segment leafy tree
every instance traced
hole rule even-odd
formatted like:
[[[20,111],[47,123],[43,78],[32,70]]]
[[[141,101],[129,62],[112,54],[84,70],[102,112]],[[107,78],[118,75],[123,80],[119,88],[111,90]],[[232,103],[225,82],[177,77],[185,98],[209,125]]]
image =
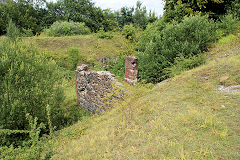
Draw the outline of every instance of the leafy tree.
[[[175,20],[177,21],[181,21],[184,16],[204,14],[207,14],[211,16],[209,17],[216,18],[220,15],[223,14],[225,14],[227,11],[227,6],[231,5],[231,0],[165,0],[165,8],[164,6],[165,11],[164,16],[167,21]]]
[[[116,14],[116,18],[120,26],[121,27],[122,27],[129,24],[134,23],[133,17],[134,13],[134,8],[132,7],[123,7],[120,9],[121,10],[115,13]]]
[[[116,14],[112,12],[108,9],[104,9],[106,10],[103,10],[103,16],[102,27],[104,30],[105,31],[110,31],[115,30],[119,28],[119,25],[115,18],[115,16]]]
[[[56,21],[57,20],[61,20],[79,22],[84,22],[92,31],[96,31],[100,29],[102,26],[102,22],[104,17],[103,12],[100,8],[94,6],[94,3],[89,0],[59,0],[55,3],[51,2],[47,4],[48,11],[51,18]]]
[[[156,13],[151,11],[151,9],[148,16],[148,23],[152,23],[156,21],[158,18],[156,15]]]
[[[137,1],[135,10],[133,18],[134,24],[134,25],[143,29],[145,29],[147,24],[147,11],[145,6],[143,7],[142,8],[142,3],[139,1]]]
[[[33,31],[35,33],[40,31],[41,29],[39,25],[38,24],[38,14],[34,7],[32,5],[25,3],[20,2],[16,2],[12,0],[8,0],[7,3],[1,3],[0,6],[0,34],[5,34],[6,32],[7,25],[9,20],[12,19],[12,20],[20,29],[21,31],[24,27],[24,29],[29,29]]]
[[[240,0],[233,0],[231,4],[231,5],[228,6],[228,11],[229,13],[234,15],[236,18],[240,19]]]

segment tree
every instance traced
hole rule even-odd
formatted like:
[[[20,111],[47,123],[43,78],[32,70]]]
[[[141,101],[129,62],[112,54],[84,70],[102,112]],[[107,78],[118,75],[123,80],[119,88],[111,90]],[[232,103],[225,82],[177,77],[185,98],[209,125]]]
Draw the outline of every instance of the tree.
[[[145,29],[147,24],[147,11],[145,6],[143,7],[142,8],[142,3],[139,1],[137,1],[135,10],[133,18],[134,24],[134,25],[143,29]]]
[[[151,11],[151,9],[148,16],[148,23],[152,23],[156,21],[158,18],[156,15],[156,13]]]
[[[111,31],[117,29],[119,26],[118,22],[116,21],[115,16],[116,14],[111,11],[112,10],[106,9],[104,10],[103,11],[103,16],[102,27],[104,30],[105,31]]]
[[[18,2],[16,2],[12,0],[8,0],[7,3],[1,3],[0,6],[0,34],[5,34],[6,32],[7,25],[9,20],[12,19],[15,24],[19,27],[21,31],[24,29],[28,29],[33,31],[35,33],[39,32],[41,30],[39,25],[38,24],[38,13],[36,9],[31,5],[26,3]]]
[[[207,14],[211,17],[209,18],[218,18],[218,16],[226,13],[227,11],[227,6],[231,5],[231,0],[165,0],[165,5],[164,9],[165,9],[164,17],[166,20],[167,21],[175,20],[177,21],[181,21],[184,16],[195,15],[202,15]]]
[[[92,31],[96,31],[100,29],[102,26],[102,22],[104,18],[103,11],[99,8],[94,6],[94,3],[89,0],[60,0],[55,3],[51,2],[47,4],[47,9],[51,18],[57,20],[71,21],[78,22],[84,22]]]
[[[118,22],[120,27],[124,27],[122,26],[133,23],[134,21],[133,22],[134,8],[132,7],[123,7],[120,9],[121,10],[115,13],[116,17],[116,19]]]

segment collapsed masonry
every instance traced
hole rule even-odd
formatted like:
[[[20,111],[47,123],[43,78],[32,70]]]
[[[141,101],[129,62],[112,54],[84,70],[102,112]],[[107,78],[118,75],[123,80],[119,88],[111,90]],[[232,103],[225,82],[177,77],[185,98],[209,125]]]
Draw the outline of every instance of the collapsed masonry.
[[[124,92],[121,88],[121,83],[120,83],[116,80],[115,75],[114,75],[107,71],[94,71],[90,69],[87,65],[83,64],[83,65],[77,67],[77,69],[75,72],[76,84],[77,104],[90,112],[95,113],[99,113],[103,111],[105,111],[113,107],[111,105],[114,100],[119,100],[123,99]],[[125,81],[131,85],[136,85],[137,82],[138,64],[137,58],[130,56],[131,57],[126,57],[125,64]]]
[[[123,99],[124,91],[118,87],[122,84],[118,82],[117,81],[114,75],[109,72],[105,71],[95,71],[91,70],[88,66],[83,64],[83,65],[77,67],[77,69],[75,72],[76,84],[77,100],[77,104],[90,112],[95,113],[99,113],[103,111],[105,111],[111,108],[111,104],[114,100],[118,100]]]

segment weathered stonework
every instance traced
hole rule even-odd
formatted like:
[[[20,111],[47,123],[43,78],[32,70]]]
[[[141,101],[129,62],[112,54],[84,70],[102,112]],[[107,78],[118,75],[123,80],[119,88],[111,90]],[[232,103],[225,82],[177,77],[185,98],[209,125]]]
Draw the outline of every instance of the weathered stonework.
[[[136,85],[137,81],[138,69],[138,60],[137,58],[132,56],[128,56],[127,58],[126,56],[125,63],[125,82],[129,83],[131,85]]]
[[[77,101],[78,105],[92,113],[99,113],[103,111],[105,111],[111,108],[112,108],[111,104],[114,100],[118,100],[123,98],[123,91],[119,88],[120,84],[115,78],[115,76],[109,72],[105,71],[96,71],[90,70],[90,68],[86,65],[80,65],[75,72],[76,83],[76,87]]]

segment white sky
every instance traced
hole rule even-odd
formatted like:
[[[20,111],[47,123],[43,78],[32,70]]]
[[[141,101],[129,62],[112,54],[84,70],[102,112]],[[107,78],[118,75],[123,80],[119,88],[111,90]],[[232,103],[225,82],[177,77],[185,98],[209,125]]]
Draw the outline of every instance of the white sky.
[[[122,7],[126,6],[129,7],[136,6],[136,4],[137,0],[93,0],[91,1],[95,2],[96,6],[101,7],[103,9],[109,9],[107,8],[114,10],[118,10]],[[150,10],[155,11],[156,15],[158,16],[163,14],[163,12],[164,2],[161,0],[139,0],[143,3],[142,6],[146,6],[146,7],[148,11]]]

